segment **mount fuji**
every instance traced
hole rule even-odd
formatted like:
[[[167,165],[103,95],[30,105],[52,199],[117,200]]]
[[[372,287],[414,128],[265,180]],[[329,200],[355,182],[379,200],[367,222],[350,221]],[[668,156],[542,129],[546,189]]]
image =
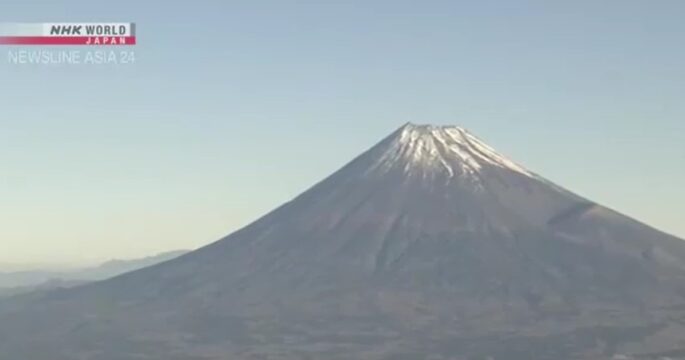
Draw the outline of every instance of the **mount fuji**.
[[[81,287],[11,298],[0,303],[0,359],[56,360],[289,359],[551,359],[685,359],[685,242],[575,194],[512,161],[461,127],[406,124],[318,184],[247,226],[210,245],[164,263]]]

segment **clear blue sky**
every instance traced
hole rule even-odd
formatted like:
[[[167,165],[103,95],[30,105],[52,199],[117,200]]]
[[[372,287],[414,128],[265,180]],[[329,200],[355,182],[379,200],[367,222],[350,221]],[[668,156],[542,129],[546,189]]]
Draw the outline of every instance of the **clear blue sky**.
[[[0,3],[0,21],[135,21],[138,25],[137,65],[129,66],[22,67],[6,63],[7,48],[0,48],[0,104],[0,262],[77,263],[116,257],[134,257],[177,248],[194,248],[218,239],[299,193],[407,121],[464,126],[513,159],[569,189],[671,233],[685,237],[685,4],[682,0],[541,1],[128,1],[6,0]]]

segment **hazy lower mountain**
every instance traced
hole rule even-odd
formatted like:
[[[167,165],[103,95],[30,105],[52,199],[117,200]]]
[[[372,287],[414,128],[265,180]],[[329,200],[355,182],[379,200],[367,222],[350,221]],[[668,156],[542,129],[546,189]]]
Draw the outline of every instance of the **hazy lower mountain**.
[[[79,280],[63,280],[56,278],[55,279],[47,280],[38,284],[33,285],[10,287],[4,287],[0,288],[0,298],[35,292],[42,291],[40,292],[64,288],[68,288],[88,283],[91,281]]]
[[[73,274],[75,276],[67,277],[67,279],[82,280],[88,280],[92,281],[97,280],[102,280],[108,278],[131,271],[143,268],[175,258],[185,254],[189,252],[189,250],[174,250],[143,258],[128,260],[111,260],[96,267],[81,270]]]
[[[43,290],[61,287],[69,287],[82,284],[87,282],[106,279],[118,275],[169,260],[189,252],[186,250],[176,250],[140,259],[124,260],[112,260],[95,267],[81,269],[68,271],[57,271],[31,270],[7,272],[0,272],[0,297],[33,291],[35,289]]]
[[[406,125],[309,190],[251,224],[210,245],[170,261],[101,282],[70,289],[17,298],[0,303],[0,353],[10,358],[39,360],[226,359],[538,359],[683,358],[685,354],[685,242],[565,190],[503,156],[462,128]]]
[[[38,270],[24,270],[22,271],[0,272],[0,288],[34,286],[49,280],[71,275],[69,271],[62,272],[60,271]]]

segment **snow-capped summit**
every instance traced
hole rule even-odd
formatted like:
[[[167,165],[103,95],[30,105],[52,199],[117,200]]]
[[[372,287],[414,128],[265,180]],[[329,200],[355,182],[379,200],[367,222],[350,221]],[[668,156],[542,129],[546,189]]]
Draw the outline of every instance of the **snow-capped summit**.
[[[387,140],[388,144],[377,166],[384,169],[392,168],[398,162],[404,164],[404,170],[409,171],[419,168],[423,170],[443,172],[451,176],[467,175],[474,176],[484,168],[493,166],[516,172],[520,174],[533,177],[535,175],[498,152],[462,127],[452,126],[418,125],[407,123],[399,129]]]

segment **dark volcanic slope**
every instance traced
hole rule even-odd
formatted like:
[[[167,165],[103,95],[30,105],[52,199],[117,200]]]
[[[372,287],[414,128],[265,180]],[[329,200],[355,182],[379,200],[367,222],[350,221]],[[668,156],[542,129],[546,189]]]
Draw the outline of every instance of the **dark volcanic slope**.
[[[570,193],[509,160],[460,127],[419,126],[408,124],[308,191],[246,227],[213,244],[169,262],[92,285],[0,303],[0,353],[12,359],[360,359],[607,359],[618,354],[634,354],[649,358],[685,355],[685,244],[681,241]]]

